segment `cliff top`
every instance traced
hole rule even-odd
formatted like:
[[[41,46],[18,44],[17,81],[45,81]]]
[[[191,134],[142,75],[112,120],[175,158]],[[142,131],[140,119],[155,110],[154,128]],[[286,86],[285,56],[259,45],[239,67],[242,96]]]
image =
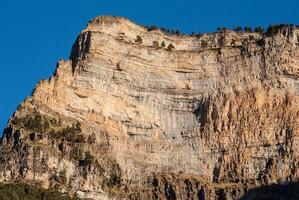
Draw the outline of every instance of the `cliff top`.
[[[287,24],[279,24],[271,25],[265,30],[261,27],[256,27],[255,29],[251,29],[249,26],[244,27],[244,32],[240,26],[234,28],[234,30],[224,27],[218,27],[216,32],[209,32],[198,34],[184,34],[177,30],[169,30],[152,25],[153,26],[148,26],[140,25],[126,18],[118,16],[97,16],[92,19],[89,22],[86,29],[83,31],[95,31],[101,26],[105,27],[122,26],[132,27],[134,29],[138,29],[142,31],[152,32],[153,31],[165,33],[168,35],[183,36],[196,36],[208,34],[225,33],[235,33],[247,35],[250,34],[263,34],[270,35],[279,33],[286,34],[286,32],[290,32],[298,29],[299,25]]]

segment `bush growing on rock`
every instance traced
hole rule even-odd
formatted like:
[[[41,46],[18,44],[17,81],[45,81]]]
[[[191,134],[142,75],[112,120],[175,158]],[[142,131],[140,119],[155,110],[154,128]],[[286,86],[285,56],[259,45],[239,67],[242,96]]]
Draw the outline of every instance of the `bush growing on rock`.
[[[243,30],[241,26],[238,26],[233,29],[233,30],[237,32],[242,32],[242,30]]]
[[[292,24],[278,24],[276,25],[271,25],[267,28],[266,35],[271,36],[273,36],[279,33],[283,33],[281,34],[286,35],[294,30],[295,26]]]
[[[244,31],[249,33],[253,31],[252,30],[251,27],[247,26],[245,26],[244,29]]]
[[[260,27],[256,27],[254,30],[254,32],[259,33],[263,33],[264,31],[264,29],[263,28],[259,26]]]
[[[42,116],[38,113],[34,113],[31,115],[27,115],[24,117],[15,117],[12,122],[13,124],[18,126],[20,127],[24,127],[31,130],[39,132],[43,132],[48,130],[49,129],[51,125],[48,118],[46,116]]]
[[[154,25],[149,25],[151,26],[146,26],[147,30],[150,31],[157,30],[158,28],[158,27]]]
[[[171,51],[176,48],[174,46],[173,44],[169,44],[167,48],[168,51]]]
[[[176,29],[178,30],[175,30],[175,34],[177,35],[181,35],[181,34],[180,30]]]
[[[159,30],[166,34],[175,35],[182,35],[181,31],[178,29],[174,30],[165,28],[164,27],[160,27],[160,28],[154,25],[148,25],[150,26],[145,26],[145,28],[149,31]]]
[[[228,30],[228,28],[224,27],[217,27],[217,32],[222,32]]]
[[[139,44],[141,44],[143,42],[141,36],[137,35],[136,38],[135,42]]]
[[[159,43],[157,41],[153,41],[153,46],[155,47],[159,47]]]
[[[3,200],[79,200],[79,198],[75,197],[70,197],[69,195],[62,193],[56,189],[52,188],[48,189],[44,189],[33,185],[29,185],[21,183],[17,183],[3,184],[4,183],[0,184],[0,199]]]
[[[62,139],[68,142],[75,143],[84,143],[85,141],[85,137],[82,133],[81,127],[80,123],[76,123],[78,124],[72,124],[74,125],[65,127],[58,131],[52,130],[50,134],[49,135],[50,137],[55,139],[57,140]]]

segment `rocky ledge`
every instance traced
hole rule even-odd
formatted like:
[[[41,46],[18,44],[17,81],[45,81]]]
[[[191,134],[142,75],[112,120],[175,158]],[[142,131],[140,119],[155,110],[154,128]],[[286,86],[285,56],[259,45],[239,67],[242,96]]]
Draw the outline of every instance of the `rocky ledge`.
[[[81,33],[75,43],[69,60],[59,62],[55,74],[48,80],[40,81],[32,95],[19,106],[3,133],[0,149],[0,181],[6,183],[14,182],[38,184],[46,188],[54,187],[84,199],[239,199],[256,188],[273,184],[292,183],[298,181],[299,139],[298,119],[299,69],[299,29],[287,27],[281,28],[271,34],[249,33],[239,33],[232,31],[225,31],[197,36],[170,35],[158,30],[150,31],[122,17],[95,17]]]

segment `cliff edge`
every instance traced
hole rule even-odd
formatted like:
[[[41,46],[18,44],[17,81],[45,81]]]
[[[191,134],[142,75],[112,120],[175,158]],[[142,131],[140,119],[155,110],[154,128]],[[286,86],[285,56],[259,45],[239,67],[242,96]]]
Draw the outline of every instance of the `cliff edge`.
[[[41,81],[32,94],[17,109],[4,132],[0,148],[0,182],[23,182],[41,185],[46,188],[55,187],[84,199],[240,199],[248,190],[272,184],[283,184],[298,181],[299,137],[298,121],[299,69],[299,30],[295,28],[282,28],[272,34],[248,33],[240,33],[229,31],[192,36],[169,35],[159,30],[150,31],[124,18],[103,16],[94,18],[81,33],[74,44],[69,60],[58,62],[55,74],[48,80]]]

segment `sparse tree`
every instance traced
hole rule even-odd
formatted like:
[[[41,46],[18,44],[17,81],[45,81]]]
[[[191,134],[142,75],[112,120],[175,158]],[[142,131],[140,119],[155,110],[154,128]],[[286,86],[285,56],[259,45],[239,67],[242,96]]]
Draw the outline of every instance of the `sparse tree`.
[[[158,27],[154,25],[151,25],[146,27],[148,31],[151,31],[159,29],[158,28]]]
[[[270,25],[267,29],[266,34],[270,36],[272,36],[276,34],[281,33],[284,35],[288,35],[294,30],[295,26],[292,24],[278,24],[276,25]]]
[[[179,32],[181,31],[177,29],[176,31],[175,29],[175,34],[178,35],[182,34]]]
[[[247,26],[245,26],[244,29],[244,31],[250,33],[248,32],[252,32],[252,31],[251,27]]]
[[[242,32],[242,27],[240,26],[238,26],[233,29],[233,30],[237,32]]]
[[[159,47],[159,43],[157,41],[153,41],[153,46],[155,47]]]
[[[259,26],[260,27],[256,27],[254,30],[254,32],[259,33],[263,33],[264,31],[264,29],[263,28]]]
[[[176,48],[174,46],[173,44],[169,44],[167,48],[168,51],[171,51]]]
[[[217,32],[222,32],[228,30],[228,28],[224,27],[217,27]]]
[[[166,46],[164,41],[162,41],[161,46],[162,47],[164,48]]]
[[[200,38],[202,35],[203,34],[199,31],[196,35],[197,38]]]
[[[137,35],[136,38],[135,42],[138,44],[141,44],[143,42],[141,36]]]

